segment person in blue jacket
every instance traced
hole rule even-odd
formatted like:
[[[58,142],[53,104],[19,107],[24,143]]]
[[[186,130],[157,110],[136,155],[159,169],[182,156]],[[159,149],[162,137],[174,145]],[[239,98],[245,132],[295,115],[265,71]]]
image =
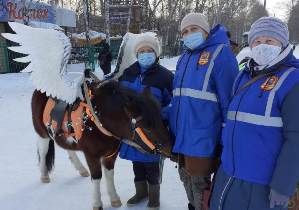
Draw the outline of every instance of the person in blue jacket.
[[[293,48],[289,41],[289,33],[287,25],[279,19],[274,17],[262,17],[251,26],[248,39],[252,54],[252,58],[248,61],[236,80],[233,90],[233,95],[228,110],[226,125],[222,134],[223,147],[222,164],[217,173],[211,200],[211,210],[286,210],[288,206],[289,198],[294,194],[299,177],[299,122],[299,61],[293,56]]]
[[[203,202],[209,190],[211,175],[216,169],[219,155],[219,149],[222,126],[224,125],[232,87],[238,72],[238,65],[235,57],[231,49],[226,29],[222,26],[218,25],[211,29],[205,15],[198,13],[190,13],[181,21],[181,33],[185,49],[177,64],[173,85],[173,97],[171,102],[166,111],[166,116],[169,121],[170,128],[175,138],[174,152],[179,154],[179,174],[185,188],[189,202],[188,207],[191,209],[201,210],[206,203]]]
[[[145,87],[150,88],[153,95],[161,105],[161,107],[169,106],[168,105],[171,99],[173,75],[170,71],[158,64],[158,60],[160,55],[160,47],[158,39],[151,35],[145,34],[141,34],[136,41],[135,51],[137,55],[137,62],[124,71],[124,73],[120,79],[120,82],[125,86],[141,93]],[[145,154],[126,144],[122,144],[120,151],[120,156],[121,158],[133,161],[133,169],[135,177],[134,182],[135,182],[136,194],[128,200],[127,205],[129,206],[133,206],[139,203],[148,197],[149,201],[147,206],[149,210],[155,210],[159,208],[160,202],[159,203],[160,195],[160,175],[161,171],[159,162],[161,157],[158,155]]]

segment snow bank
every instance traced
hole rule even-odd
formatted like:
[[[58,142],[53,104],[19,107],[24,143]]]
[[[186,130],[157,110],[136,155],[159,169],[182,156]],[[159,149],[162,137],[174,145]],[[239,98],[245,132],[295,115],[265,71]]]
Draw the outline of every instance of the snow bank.
[[[168,58],[164,58],[160,60],[160,64],[166,68],[174,72],[176,69],[176,65],[180,56],[176,56],[178,57]]]
[[[106,39],[106,34],[103,33],[90,30],[89,33],[89,38],[91,39],[95,39],[99,38],[102,39]],[[86,32],[82,32],[84,33],[76,34],[77,33],[72,34],[72,37],[75,38],[79,39],[86,40]]]

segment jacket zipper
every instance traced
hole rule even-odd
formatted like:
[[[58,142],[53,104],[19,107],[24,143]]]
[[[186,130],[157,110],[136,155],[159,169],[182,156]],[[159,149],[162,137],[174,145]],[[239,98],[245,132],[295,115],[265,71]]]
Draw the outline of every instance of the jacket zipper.
[[[222,210],[222,206],[225,198],[225,194],[228,189],[231,185],[234,178],[235,170],[235,163],[234,146],[234,135],[236,126],[237,114],[239,110],[240,106],[244,96],[245,96],[248,89],[247,89],[240,98],[237,108],[236,113],[234,118],[235,120],[233,129],[232,142],[232,146],[233,166],[233,176],[229,178],[221,194],[220,200],[218,208],[218,210]]]
[[[176,135],[177,133],[178,121],[178,117],[180,109],[181,97],[181,93],[182,89],[181,91],[183,85],[183,81],[185,76],[185,72],[186,73],[189,62],[192,55],[192,53],[190,53],[190,54],[187,61],[182,77],[181,81],[180,82],[180,87],[179,85],[180,89],[179,100],[177,108],[176,119]],[[188,53],[189,55],[189,52]]]
[[[219,204],[218,209],[218,210],[222,210],[222,207],[224,199],[226,192],[231,185],[233,183],[231,182],[233,179],[233,177],[229,177],[229,178],[225,186],[223,191],[222,191]]]
[[[234,141],[235,131],[237,119],[237,114],[240,108],[241,103],[246,94],[250,88],[247,88],[244,93],[240,96],[240,98],[236,111],[234,119],[235,119],[232,133],[232,148],[233,164],[233,177],[235,174],[235,161],[234,146]]]

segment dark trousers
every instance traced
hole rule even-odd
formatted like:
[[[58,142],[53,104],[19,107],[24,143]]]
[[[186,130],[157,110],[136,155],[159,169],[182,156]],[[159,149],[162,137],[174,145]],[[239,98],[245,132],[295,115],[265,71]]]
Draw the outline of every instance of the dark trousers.
[[[133,168],[135,177],[134,180],[135,182],[146,181],[150,184],[153,185],[161,184],[160,183],[160,171],[159,162],[151,162],[147,163],[143,162],[134,162],[133,160]]]
[[[270,186],[266,185],[258,184],[250,182],[229,176],[223,169],[224,168],[220,167],[216,175],[215,182],[212,193],[211,201],[210,206],[210,210],[286,210],[288,209],[281,206],[277,206],[274,208],[270,208],[270,202],[269,198],[270,190]]]

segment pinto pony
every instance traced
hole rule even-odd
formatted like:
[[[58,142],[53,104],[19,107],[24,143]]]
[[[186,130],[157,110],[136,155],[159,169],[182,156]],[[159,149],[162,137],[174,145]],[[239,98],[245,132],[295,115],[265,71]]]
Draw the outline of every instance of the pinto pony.
[[[122,88],[118,82],[113,81],[107,82],[102,85],[94,83],[90,87],[89,91],[93,95],[91,103],[95,113],[105,131],[111,134],[111,136],[99,129],[91,117],[86,118],[84,124],[81,139],[72,142],[72,137],[68,137],[63,133],[53,136],[49,134],[49,130],[43,120],[45,112],[46,104],[52,99],[39,91],[34,91],[32,98],[32,115],[34,128],[39,137],[38,142],[38,151],[40,163],[41,177],[41,181],[45,183],[50,182],[49,173],[52,169],[54,162],[54,141],[61,147],[70,151],[82,151],[86,159],[91,174],[93,187],[93,210],[103,210],[103,205],[101,200],[100,187],[100,181],[102,177],[102,170],[101,165],[103,165],[104,173],[106,177],[108,190],[112,207],[118,207],[122,205],[119,196],[116,191],[114,183],[114,166],[122,140],[126,140],[134,146],[142,150],[143,148],[149,152],[164,154],[166,156],[171,156],[171,144],[169,135],[160,117],[160,108],[154,99],[146,91],[140,94],[128,89]],[[69,152],[70,156],[75,168],[79,170],[81,175],[86,176],[87,172],[82,165],[74,152]],[[135,141],[138,135],[142,141]]]
[[[93,186],[93,210],[103,210],[100,191],[100,182],[102,175],[102,163],[107,180],[108,190],[112,206],[117,207],[121,205],[120,199],[115,189],[113,174],[114,165],[121,143],[124,142],[146,152],[161,153],[167,156],[171,156],[171,144],[169,135],[160,117],[160,108],[151,95],[146,93],[142,94],[121,87],[119,83],[114,81],[101,82],[97,77],[88,71],[83,75],[81,71],[75,72],[69,64],[72,46],[70,40],[63,32],[52,29],[34,28],[15,22],[10,22],[9,25],[15,33],[3,33],[3,37],[18,44],[8,49],[27,56],[15,59],[15,61],[28,64],[25,70],[32,72],[30,77],[36,89],[32,97],[32,115],[34,128],[39,137],[38,144],[38,150],[41,174],[41,181],[46,183],[50,182],[49,173],[52,169],[54,162],[54,142],[69,152],[70,158],[76,168],[82,176],[89,176],[88,172],[83,166],[76,155],[75,151],[83,151],[91,174]],[[84,66],[78,65],[80,69],[84,70]],[[127,59],[120,59],[126,62]]]

